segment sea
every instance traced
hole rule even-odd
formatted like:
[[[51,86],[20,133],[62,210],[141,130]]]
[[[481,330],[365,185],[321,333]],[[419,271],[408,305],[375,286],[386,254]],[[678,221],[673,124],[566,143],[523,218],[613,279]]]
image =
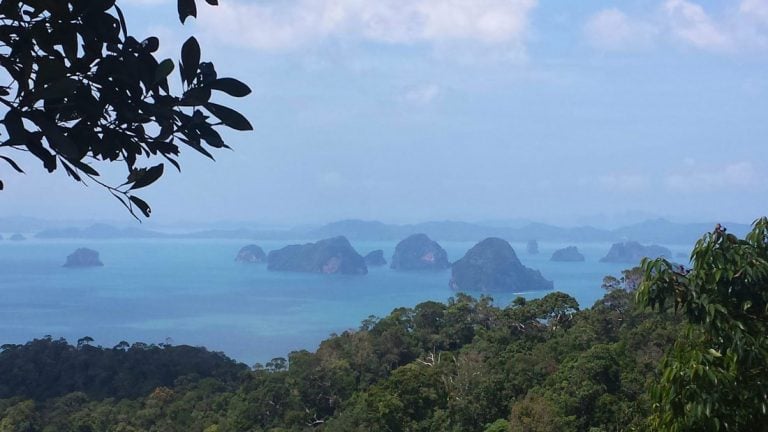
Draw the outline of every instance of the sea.
[[[307,240],[283,241],[161,239],[101,240],[45,240],[32,238],[22,241],[11,241],[0,240],[0,344],[25,342],[50,335],[54,338],[64,337],[72,343],[85,336],[93,337],[95,345],[110,347],[121,341],[200,346],[223,353],[249,365],[288,355],[292,350],[315,350],[321,341],[336,333],[358,328],[362,320],[372,316],[382,317],[399,307],[411,307],[428,300],[444,302],[456,293],[449,288],[450,270],[435,272],[396,272],[387,267],[371,268],[366,276],[321,275],[267,271],[265,264],[242,264],[234,260],[239,249],[246,244],[258,244],[267,251]],[[569,294],[578,300],[581,307],[589,307],[605,293],[600,284],[605,275],[619,276],[621,270],[631,265],[598,262],[610,248],[610,243],[575,244],[586,257],[585,263],[550,262],[551,252],[571,244],[539,242],[539,254],[527,254],[524,243],[512,243],[513,248],[524,265],[541,271],[544,277],[553,281],[555,289]],[[80,246],[98,250],[105,266],[93,268],[66,268],[62,266],[67,256]],[[391,257],[397,242],[352,242],[355,249],[363,255],[375,249],[383,249],[386,257]],[[548,291],[493,294],[495,304],[504,307],[519,295],[529,299],[546,295]],[[453,262],[461,257],[475,242],[440,242]],[[690,252],[690,245],[666,245],[676,254]]]

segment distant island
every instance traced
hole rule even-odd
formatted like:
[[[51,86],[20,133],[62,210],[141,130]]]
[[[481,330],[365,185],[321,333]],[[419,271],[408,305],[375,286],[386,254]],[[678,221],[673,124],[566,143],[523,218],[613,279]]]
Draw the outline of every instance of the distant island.
[[[585,261],[584,255],[579,252],[577,246],[568,246],[568,247],[556,250],[550,259],[550,261],[561,262],[581,262]]]
[[[64,238],[81,239],[106,239],[129,238],[158,238],[169,237],[167,235],[157,232],[135,228],[118,228],[110,225],[98,223],[100,224],[94,224],[85,228],[65,228],[49,229],[38,232],[35,237],[43,239],[60,239]]]
[[[384,256],[383,250],[374,250],[367,254],[364,258],[366,265],[370,267],[385,266],[387,262]]]
[[[86,248],[79,248],[71,254],[67,256],[64,267],[99,267],[105,265],[100,260],[98,251]]]
[[[35,235],[39,239],[112,239],[135,238],[287,240],[327,238],[342,236],[352,240],[375,241],[396,241],[414,233],[423,233],[434,239],[442,241],[473,241],[479,238],[498,237],[514,242],[545,241],[554,241],[574,243],[589,242],[617,242],[631,240],[650,243],[657,242],[691,244],[697,240],[701,232],[709,231],[715,223],[675,223],[662,219],[656,219],[611,230],[587,226],[573,227],[562,227],[540,223],[532,223],[516,227],[454,221],[436,221],[402,225],[388,224],[377,221],[349,220],[338,221],[320,226],[304,226],[292,228],[258,230],[243,228],[213,229],[185,232],[162,232],[131,227],[119,228],[101,223],[81,228],[77,227],[42,229]],[[733,234],[742,235],[749,230],[749,224],[723,223]],[[14,227],[39,227],[44,222],[38,221],[31,225],[7,220]],[[0,218],[0,227],[4,219]]]
[[[600,262],[636,264],[644,258],[655,258],[659,257],[672,258],[672,253],[668,248],[657,245],[644,246],[637,242],[632,241],[613,244],[605,257],[601,258]]]
[[[452,275],[449,285],[453,290],[462,291],[497,292],[517,292],[547,290],[553,289],[553,282],[544,279],[540,272],[526,267],[519,261],[511,245],[505,240],[498,238],[488,238],[473,246],[463,257],[452,265]]]
[[[239,262],[248,263],[261,263],[266,261],[266,254],[260,246],[253,244],[247,245],[241,248],[236,257],[235,261]]]
[[[532,255],[537,254],[539,253],[539,249],[538,242],[535,240],[530,240],[527,242],[526,249],[527,253]]]
[[[301,245],[291,245],[269,252],[267,259],[267,269],[274,271],[305,272],[311,273],[361,275],[367,274],[368,270],[363,257],[352,247],[346,237],[338,236],[335,237]]]
[[[9,237],[9,240],[14,241],[21,241],[26,240],[26,237],[19,233],[15,233]]]
[[[440,270],[447,269],[451,265],[448,260],[446,251],[436,242],[432,240],[425,234],[420,234],[411,235],[398,243],[392,258],[390,267],[396,270],[415,271],[424,270]]]

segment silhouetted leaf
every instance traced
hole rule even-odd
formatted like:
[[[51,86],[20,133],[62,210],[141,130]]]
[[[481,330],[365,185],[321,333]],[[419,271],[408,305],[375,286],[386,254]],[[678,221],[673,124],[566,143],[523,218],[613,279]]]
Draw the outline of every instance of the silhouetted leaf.
[[[146,202],[139,198],[135,196],[129,196],[130,201],[139,208],[139,210],[143,213],[145,217],[150,217],[151,212],[151,208],[150,207]]]
[[[222,123],[236,130],[244,131],[253,130],[253,128],[249,121],[241,114],[234,110],[224,106],[209,102],[204,105],[208,111],[222,121]]]
[[[149,52],[156,52],[159,47],[159,39],[153,36],[146,39],[142,42],[142,46]]]
[[[24,127],[21,116],[14,110],[9,110],[6,114],[3,121],[10,140],[13,144],[25,144],[28,133]]]
[[[182,68],[182,80],[189,84],[193,81],[197,73],[200,62],[201,54],[200,47],[195,37],[189,37],[182,46],[181,54]]]
[[[118,15],[119,20],[122,31],[124,35],[127,35],[127,28],[125,19],[124,14],[123,14],[121,9],[116,5],[114,5],[115,8]]]
[[[211,96],[211,90],[206,87],[193,87],[185,92],[180,104],[184,106],[200,106],[208,102]]]
[[[67,77],[52,83],[46,86],[39,91],[38,91],[36,95],[38,99],[48,99],[63,98],[69,96],[80,84],[77,80]]]
[[[77,181],[82,181],[82,180],[78,173],[71,167],[65,162],[61,159],[61,165],[64,167],[67,174]]]
[[[242,97],[246,96],[251,93],[251,89],[247,85],[236,79],[232,78],[221,78],[217,79],[210,84],[210,88],[215,90],[219,90],[224,92],[232,96],[237,97]]]
[[[214,6],[218,5],[218,0],[206,0],[207,3],[211,5],[215,5]]]
[[[55,171],[57,165],[56,158],[52,153],[43,147],[41,142],[40,142],[39,138],[34,138],[27,140],[26,146],[28,150],[40,160],[42,161],[45,169],[49,172]]]
[[[20,173],[24,173],[24,172],[17,164],[17,163],[8,157],[0,155],[0,159],[2,159],[4,160],[13,167],[16,171]]]
[[[74,160],[70,160],[70,161],[75,167],[88,174],[92,176],[99,176],[99,173],[93,168],[89,165],[81,161],[77,160],[73,161]]]
[[[154,182],[162,176],[164,169],[164,164],[161,164],[148,168],[137,169],[132,172],[128,180],[133,183],[130,189],[133,190],[148,186]]]
[[[159,63],[157,68],[155,72],[154,82],[158,82],[167,78],[174,69],[174,62],[170,59],[166,59]]]
[[[184,23],[187,17],[191,16],[196,18],[196,14],[197,12],[196,7],[195,0],[178,0],[177,5],[178,10],[179,18],[182,24]]]

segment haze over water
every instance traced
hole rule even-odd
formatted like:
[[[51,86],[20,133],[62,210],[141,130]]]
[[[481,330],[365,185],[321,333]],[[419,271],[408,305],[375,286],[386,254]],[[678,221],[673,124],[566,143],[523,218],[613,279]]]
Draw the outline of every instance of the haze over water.
[[[298,349],[312,350],[332,333],[356,328],[369,315],[384,316],[397,307],[411,307],[423,301],[445,301],[454,294],[448,287],[450,271],[419,273],[394,272],[387,267],[371,268],[367,276],[341,276],[272,272],[266,270],[266,266],[236,263],[234,257],[240,247],[251,240],[117,240],[101,241],[32,239],[24,242],[3,241],[0,245],[0,285],[4,293],[0,305],[0,336],[4,343],[21,343],[41,336],[65,337],[73,342],[83,336],[93,336],[96,345],[113,346],[120,341],[201,345],[250,364],[262,362]],[[542,270],[543,276],[555,282],[555,289],[570,293],[585,308],[604,295],[600,285],[603,275],[617,274],[627,265],[596,262],[606,253],[611,244],[579,244],[587,259],[585,263],[560,263],[548,261],[552,251],[565,244],[540,243],[540,254],[527,255],[523,244],[513,244],[523,264]],[[76,269],[61,267],[65,256],[81,245],[98,249],[105,267]],[[352,242],[360,253],[383,248],[388,259],[394,250],[395,242]],[[452,261],[460,258],[473,242],[442,242]],[[498,305],[507,305],[517,294],[493,295]],[[278,248],[290,242],[256,241],[267,250]],[[684,246],[678,246],[672,252],[688,252]],[[547,293],[523,293],[529,298]]]

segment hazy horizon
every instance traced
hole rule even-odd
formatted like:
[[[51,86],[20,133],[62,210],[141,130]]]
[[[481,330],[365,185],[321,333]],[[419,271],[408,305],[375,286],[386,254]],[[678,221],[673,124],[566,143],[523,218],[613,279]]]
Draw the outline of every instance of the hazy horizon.
[[[231,102],[253,122],[254,133],[229,133],[225,137],[234,150],[214,153],[217,163],[182,148],[182,174],[168,167],[162,180],[138,194],[152,204],[153,214],[144,226],[213,221],[251,221],[267,225],[320,224],[342,219],[378,220],[391,223],[449,220],[475,222],[522,219],[562,225],[616,226],[661,217],[675,221],[748,223],[767,213],[768,123],[764,120],[768,107],[768,0],[745,0],[726,2],[677,0],[631,1],[611,6],[595,0],[554,4],[532,0],[418,1],[360,1],[294,0],[253,2],[226,0],[218,7],[201,7],[198,20],[179,25],[173,0],[124,0],[129,32],[139,37],[159,35],[162,55],[177,59],[180,43],[191,33],[200,38],[204,59],[214,60],[221,75],[237,77],[252,86],[252,96]],[[85,188],[61,172],[46,174],[38,162],[14,153],[28,174],[23,176],[4,170],[1,217],[22,215],[46,219],[106,220],[138,225],[117,201],[95,184]]]

